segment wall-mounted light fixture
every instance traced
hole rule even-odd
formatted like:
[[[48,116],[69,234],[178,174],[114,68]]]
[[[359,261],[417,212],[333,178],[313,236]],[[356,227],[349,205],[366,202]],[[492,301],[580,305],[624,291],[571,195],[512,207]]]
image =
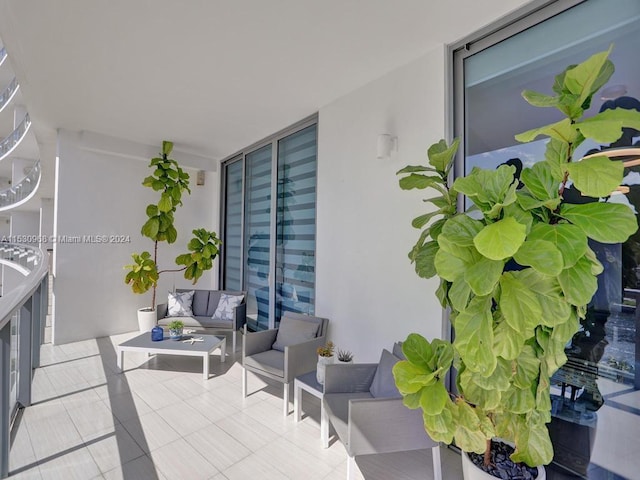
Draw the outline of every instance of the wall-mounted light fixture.
[[[392,152],[397,150],[398,146],[397,145],[398,140],[397,137],[390,134],[379,134],[377,141],[377,158],[380,159],[390,158]]]
[[[205,172],[204,170],[200,170],[197,172],[196,181],[196,185],[199,186],[204,186],[205,184]]]

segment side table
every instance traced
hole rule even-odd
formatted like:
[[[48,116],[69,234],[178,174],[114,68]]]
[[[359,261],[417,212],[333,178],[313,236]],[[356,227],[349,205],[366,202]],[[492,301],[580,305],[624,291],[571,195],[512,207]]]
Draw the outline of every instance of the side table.
[[[302,412],[302,407],[301,403],[303,390],[308,392],[321,400],[321,440],[323,448],[328,448],[328,420],[322,402],[324,387],[317,382],[315,370],[306,374],[299,376],[294,379],[294,416],[295,422],[299,422],[301,420]]]

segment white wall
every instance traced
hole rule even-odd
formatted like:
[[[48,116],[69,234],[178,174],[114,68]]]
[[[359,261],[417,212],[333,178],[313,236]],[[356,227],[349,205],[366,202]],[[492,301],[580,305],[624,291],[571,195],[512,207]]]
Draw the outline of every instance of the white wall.
[[[442,310],[434,294],[438,281],[419,279],[406,255],[419,236],[419,231],[411,227],[411,220],[429,208],[422,200],[424,192],[409,192],[399,189],[396,171],[409,164],[427,164],[426,151],[429,145],[443,137],[445,128],[445,48],[439,48],[421,58],[380,78],[321,109],[319,113],[319,146],[317,214],[317,289],[316,314],[330,319],[329,336],[340,348],[354,351],[357,362],[377,361],[382,348],[390,349],[394,341],[403,339],[411,332],[418,332],[429,338],[440,337],[442,330]],[[399,148],[389,160],[376,159],[377,136],[382,133],[397,135]]]
[[[10,229],[8,241],[33,245],[38,246],[39,224],[39,213],[33,212],[12,212],[9,225]],[[3,269],[3,275],[2,286],[3,292],[8,292],[17,287],[24,282],[24,277],[21,273],[14,269],[8,267]]]
[[[55,306],[53,330],[53,341],[57,344],[137,330],[136,309],[151,305],[151,292],[136,296],[124,282],[124,265],[131,263],[131,253],[145,250],[152,251],[153,243],[139,233],[146,218],[145,211],[147,204],[157,202],[157,193],[141,185],[143,178],[151,173],[147,165],[151,157],[158,154],[160,147],[132,146],[137,152],[147,152],[149,156],[140,155],[140,159],[120,154],[124,146],[132,143],[113,139],[101,139],[100,148],[93,148],[96,137],[60,130],[58,137],[58,159],[54,234],[57,241],[54,256],[54,284]],[[205,187],[195,186],[195,169],[185,169],[192,177],[191,188],[193,194],[183,199],[184,205],[176,213],[176,225],[179,233],[177,242],[173,245],[161,244],[159,248],[160,267],[171,268],[176,255],[187,252],[186,245],[194,228],[217,229],[218,201],[217,174],[209,171]],[[158,301],[166,300],[167,290],[177,287],[187,287],[191,284],[178,274],[166,274],[161,277],[158,290]],[[99,235],[130,237],[130,242],[118,243],[64,242],[64,236],[70,236]],[[202,289],[215,287],[215,271],[204,275],[198,284]],[[187,163],[184,158],[193,158],[175,151],[172,155],[184,168]]]
[[[51,240],[53,237],[54,204],[53,199],[49,198],[41,198],[40,215],[40,220],[39,231],[41,242],[40,247],[46,250],[54,248]]]

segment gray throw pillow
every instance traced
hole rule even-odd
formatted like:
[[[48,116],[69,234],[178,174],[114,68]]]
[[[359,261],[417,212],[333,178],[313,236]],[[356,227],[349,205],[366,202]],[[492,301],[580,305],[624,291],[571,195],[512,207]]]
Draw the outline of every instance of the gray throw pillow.
[[[303,320],[291,318],[286,316],[281,319],[276,339],[272,347],[275,350],[284,351],[284,347],[289,345],[298,344],[316,338],[319,325],[319,323],[311,322]]]
[[[395,342],[393,346],[393,352],[392,350],[393,355],[400,359],[401,360],[406,360],[406,356],[404,354],[402,350],[402,343],[404,342]]]
[[[232,321],[234,317],[234,309],[241,304],[244,298],[244,295],[230,295],[222,293],[217,307],[211,319],[218,320]]]
[[[388,350],[384,349],[382,352],[379,364],[370,387],[370,392],[373,397],[378,398],[401,398],[401,394],[396,387],[392,371],[393,367],[400,359],[391,354]]]
[[[167,316],[193,316],[192,308],[192,304],[194,293],[194,291],[189,291],[187,292],[174,292],[176,293],[169,292],[168,297],[168,303],[167,305],[168,309]]]

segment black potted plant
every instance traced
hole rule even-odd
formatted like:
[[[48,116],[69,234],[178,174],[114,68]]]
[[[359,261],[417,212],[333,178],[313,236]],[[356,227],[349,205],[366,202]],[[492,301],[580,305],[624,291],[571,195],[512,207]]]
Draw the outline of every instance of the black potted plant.
[[[491,452],[492,439],[501,438],[514,446],[509,459],[533,467],[549,464],[554,455],[546,424],[551,421],[550,378],[566,361],[565,346],[577,331],[597,286],[597,276],[604,270],[588,242],[622,243],[639,228],[634,213],[627,205],[608,201],[612,193],[621,191],[625,165],[602,154],[580,159],[572,156],[576,149],[588,137],[601,144],[616,142],[625,126],[640,129],[640,112],[614,108],[583,119],[594,94],[606,83],[615,69],[608,59],[609,51],[595,55],[579,65],[570,66],[555,78],[552,96],[525,90],[523,97],[533,106],[558,108],[566,117],[562,120],[515,136],[517,140],[527,142],[542,136],[549,137],[545,157],[516,177],[516,167],[504,164],[493,170],[475,168],[467,176],[448,182],[458,140],[448,146],[443,139],[428,149],[429,166],[408,166],[399,172],[401,188],[434,189],[440,195],[428,199],[435,209],[413,220],[413,226],[423,231],[409,255],[419,276],[426,278],[437,276],[441,281],[436,296],[447,311],[455,333],[453,342],[436,339],[431,341],[412,333],[402,345],[406,359],[394,367],[395,382],[409,408],[422,408],[425,430],[437,441],[456,444],[465,452],[475,452],[486,469],[497,463]],[[450,393],[445,384],[446,373],[455,366],[457,393]],[[459,211],[457,198],[462,194],[473,203],[474,214]],[[567,201],[569,190],[594,199],[589,203],[578,204]],[[465,474],[473,468],[463,460]],[[537,478],[545,478],[542,468]]]

